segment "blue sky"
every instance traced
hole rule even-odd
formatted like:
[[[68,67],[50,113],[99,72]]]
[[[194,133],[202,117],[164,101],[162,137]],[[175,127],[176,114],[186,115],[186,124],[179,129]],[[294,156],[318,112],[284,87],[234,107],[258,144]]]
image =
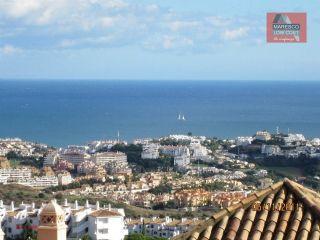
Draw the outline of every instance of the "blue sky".
[[[287,0],[279,1],[271,0],[267,1],[235,0],[215,1],[209,0],[50,0],[12,0],[8,1],[0,1],[0,79],[140,79],[151,80],[155,79],[176,80],[192,79],[215,80],[320,80],[320,71],[320,16],[319,12],[320,6],[318,1]],[[308,12],[308,44],[266,44],[265,28],[267,12]]]

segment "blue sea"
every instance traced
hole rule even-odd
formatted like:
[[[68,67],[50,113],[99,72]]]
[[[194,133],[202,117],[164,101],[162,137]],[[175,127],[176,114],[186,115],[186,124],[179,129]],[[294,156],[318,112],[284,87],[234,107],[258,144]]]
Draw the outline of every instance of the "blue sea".
[[[232,138],[242,135],[252,135],[258,130],[265,129],[275,133],[277,125],[284,134],[288,131],[305,134],[309,138],[320,136],[320,82],[258,81],[105,81],[89,80],[85,81],[23,80],[1,80],[0,85],[0,137],[18,137],[33,141],[45,143],[58,147],[73,144],[82,144],[94,139],[115,139],[119,129],[121,139],[130,141],[136,138],[149,137],[157,137],[169,134],[184,134],[191,132],[195,135],[203,135],[222,138]],[[187,121],[178,121],[178,114],[184,115]]]

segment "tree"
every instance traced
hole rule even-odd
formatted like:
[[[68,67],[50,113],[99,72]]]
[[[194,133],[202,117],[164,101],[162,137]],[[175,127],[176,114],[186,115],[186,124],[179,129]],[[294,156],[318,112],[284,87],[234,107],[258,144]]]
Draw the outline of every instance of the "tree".
[[[28,220],[24,225],[23,223],[23,233],[22,231],[20,239],[23,240],[36,240],[37,238],[37,233],[32,227],[32,226]]]
[[[80,239],[83,240],[92,240],[92,238],[87,234],[86,234]]]
[[[165,238],[155,237],[147,236],[143,234],[131,234],[127,236],[126,236],[125,240],[165,240]]]

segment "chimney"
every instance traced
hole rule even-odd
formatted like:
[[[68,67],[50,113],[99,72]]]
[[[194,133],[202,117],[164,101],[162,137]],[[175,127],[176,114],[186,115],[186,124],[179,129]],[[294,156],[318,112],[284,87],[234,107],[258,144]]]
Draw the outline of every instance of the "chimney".
[[[0,200],[0,208],[3,208],[3,200]]]
[[[11,201],[11,211],[14,211],[15,207],[14,208],[14,203],[15,202]]]
[[[100,204],[98,200],[96,203],[96,210],[100,210]]]
[[[32,210],[35,210],[35,203],[33,201],[31,206]]]
[[[79,209],[78,202],[76,199],[75,202],[74,206],[75,210],[78,210]]]
[[[88,199],[86,201],[85,207],[88,208],[90,207]]]
[[[111,205],[112,204],[108,204],[108,210],[111,211],[112,210]]]
[[[68,206],[68,200],[66,198],[64,201],[64,206]]]

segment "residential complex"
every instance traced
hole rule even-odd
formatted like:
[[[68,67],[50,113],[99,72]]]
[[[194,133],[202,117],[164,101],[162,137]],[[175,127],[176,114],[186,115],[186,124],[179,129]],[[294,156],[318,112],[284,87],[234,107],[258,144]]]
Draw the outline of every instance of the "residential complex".
[[[64,235],[57,239],[63,239],[74,240],[82,238],[85,235],[89,235],[91,239],[98,240],[110,239],[115,240],[123,240],[128,233],[124,218],[125,217],[124,210],[122,209],[111,208],[111,206],[101,207],[98,201],[97,203],[92,205],[87,201],[84,206],[80,206],[77,201],[73,203],[69,203],[65,200],[61,207],[53,200],[53,202],[47,205],[43,205],[38,208],[33,204],[28,204],[22,203],[16,207],[13,202],[9,205],[4,205],[2,201],[0,201],[0,220],[3,231],[7,237],[15,239],[20,236],[26,228],[38,231],[40,235],[43,228],[41,225],[48,222],[48,214],[60,214],[66,229]]]

